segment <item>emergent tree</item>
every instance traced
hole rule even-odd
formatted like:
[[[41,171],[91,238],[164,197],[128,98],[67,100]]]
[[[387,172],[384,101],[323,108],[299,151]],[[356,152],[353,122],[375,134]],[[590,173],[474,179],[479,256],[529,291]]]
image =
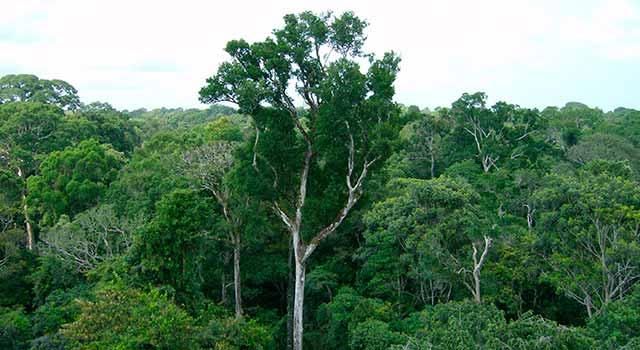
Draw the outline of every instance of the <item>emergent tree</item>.
[[[397,132],[397,107],[392,101],[399,60],[394,53],[387,53],[379,60],[363,51],[367,23],[350,12],[337,16],[330,13],[321,15],[306,12],[284,16],[284,27],[274,30],[272,36],[263,41],[250,44],[243,40],[230,40],[225,49],[232,59],[222,64],[200,92],[201,101],[207,103],[230,102],[238,105],[242,112],[251,116],[256,128],[253,163],[257,176],[269,178],[268,201],[292,237],[295,267],[295,281],[293,331],[293,345],[296,350],[302,349],[305,272],[310,257],[323,240],[337,230],[363,193],[364,181],[374,166],[380,164]],[[263,145],[270,142],[281,143],[283,153],[277,148],[264,149]],[[305,103],[304,110],[296,108],[297,101]],[[360,63],[367,63],[368,70],[363,72]],[[334,219],[324,213],[336,211]],[[307,223],[303,230],[303,217]]]

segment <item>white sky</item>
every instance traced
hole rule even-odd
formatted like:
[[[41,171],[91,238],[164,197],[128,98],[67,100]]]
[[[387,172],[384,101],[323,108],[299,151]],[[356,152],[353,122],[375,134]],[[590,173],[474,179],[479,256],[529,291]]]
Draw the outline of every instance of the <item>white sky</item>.
[[[640,109],[640,0],[513,0],[333,1],[292,0],[278,1],[227,0],[223,1],[102,0],[0,0],[0,75],[12,73],[31,73],[47,79],[63,79],[75,86],[84,102],[99,101],[109,102],[117,108],[198,107],[198,91],[205,81],[227,57],[222,48],[229,39],[244,38],[249,41],[262,40],[279,24],[284,14],[306,10],[339,12],[350,10],[369,21],[367,49],[379,54],[391,50],[398,51],[403,59],[396,87],[397,101],[422,107],[448,106],[464,92],[486,91],[492,101],[503,100],[529,107],[561,105],[568,101],[579,101],[608,110],[620,106]]]

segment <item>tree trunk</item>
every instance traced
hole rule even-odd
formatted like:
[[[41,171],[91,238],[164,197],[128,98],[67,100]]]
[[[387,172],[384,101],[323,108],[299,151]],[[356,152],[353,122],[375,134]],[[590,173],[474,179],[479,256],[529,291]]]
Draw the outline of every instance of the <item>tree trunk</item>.
[[[486,260],[489,251],[492,246],[493,242],[492,238],[485,236],[484,239],[484,246],[483,251],[479,260],[477,256],[478,250],[475,241],[472,245],[473,251],[473,257],[474,267],[472,273],[474,285],[474,289],[472,291],[473,296],[476,303],[481,303],[481,291],[480,286],[481,280],[480,278],[481,270]]]
[[[475,292],[474,293],[474,299],[476,303],[481,303],[480,279],[480,271],[481,270],[477,269],[473,271],[474,287]]]
[[[295,280],[294,303],[293,332],[293,350],[303,350],[303,315],[304,297],[305,275],[305,265],[299,261],[299,259],[295,259]]]
[[[293,263],[294,257],[294,252],[292,243],[290,240],[289,247],[288,272],[287,294],[286,298],[287,308],[287,335],[286,350],[293,350],[293,301],[293,297],[295,286],[295,280]]]
[[[28,209],[27,200],[26,175],[19,166],[17,169],[17,175],[22,179],[24,186],[22,191],[23,213],[24,216],[27,235],[27,240],[26,245],[28,250],[33,250],[34,243],[35,239],[32,226],[30,220]]]
[[[27,199],[25,194],[22,195],[23,205],[23,212],[25,220],[25,223],[27,235],[27,240],[26,245],[28,250],[33,250],[34,242],[35,239],[32,226],[31,224],[28,210]]]
[[[431,165],[430,170],[432,180],[434,177],[435,179],[435,157],[433,151],[432,151],[430,155],[431,161]]]
[[[240,238],[238,234],[234,239],[234,258],[233,256],[234,264],[234,286],[235,308],[235,314],[236,318],[242,317],[243,310],[242,309],[241,284],[240,263],[240,247],[241,249]]]
[[[534,216],[536,209],[533,209],[532,205],[526,204],[524,206],[527,210],[527,222],[528,228],[530,231],[533,227],[534,223]]]
[[[226,303],[226,275],[223,269],[221,276],[221,299],[220,303],[221,305],[225,305]]]

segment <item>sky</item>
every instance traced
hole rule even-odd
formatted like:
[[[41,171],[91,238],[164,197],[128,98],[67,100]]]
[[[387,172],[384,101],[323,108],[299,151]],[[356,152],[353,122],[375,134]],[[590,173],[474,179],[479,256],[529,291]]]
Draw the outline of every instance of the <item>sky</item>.
[[[571,100],[608,110],[623,106],[640,110],[640,0],[424,0],[418,1],[282,0],[261,1],[229,0],[223,1],[105,0],[2,0],[0,15],[0,75],[28,73],[47,79],[62,79],[76,87],[83,102],[103,101],[121,109],[172,107],[204,107],[198,101],[198,92],[205,82],[228,57],[223,49],[228,40],[242,38],[251,41],[264,40],[274,28],[281,25],[283,15],[308,10],[319,12],[330,10],[338,13],[350,10],[369,22],[366,49],[378,55],[393,50],[402,56],[401,70],[396,85],[396,100],[404,104],[430,108],[448,106],[464,92],[485,91],[491,102],[501,100],[527,107],[561,106]]]

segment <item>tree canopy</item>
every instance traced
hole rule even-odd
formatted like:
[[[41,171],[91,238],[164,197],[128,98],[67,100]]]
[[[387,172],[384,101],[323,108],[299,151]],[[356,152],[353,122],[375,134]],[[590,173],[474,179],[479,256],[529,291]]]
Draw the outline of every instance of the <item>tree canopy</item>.
[[[376,55],[368,51],[368,22],[353,13],[307,13],[289,14],[265,39],[253,42],[239,39],[229,41],[224,49],[228,56],[193,94],[210,107],[119,110],[105,102],[81,103],[76,90],[67,82],[17,74],[0,77],[0,349],[22,350],[154,349],[269,350],[306,350],[613,349],[640,349],[640,111],[621,107],[609,112],[576,101],[539,110],[505,101],[492,102],[484,92],[465,92],[448,105],[432,109],[403,105],[394,99],[401,60],[393,51]]]

